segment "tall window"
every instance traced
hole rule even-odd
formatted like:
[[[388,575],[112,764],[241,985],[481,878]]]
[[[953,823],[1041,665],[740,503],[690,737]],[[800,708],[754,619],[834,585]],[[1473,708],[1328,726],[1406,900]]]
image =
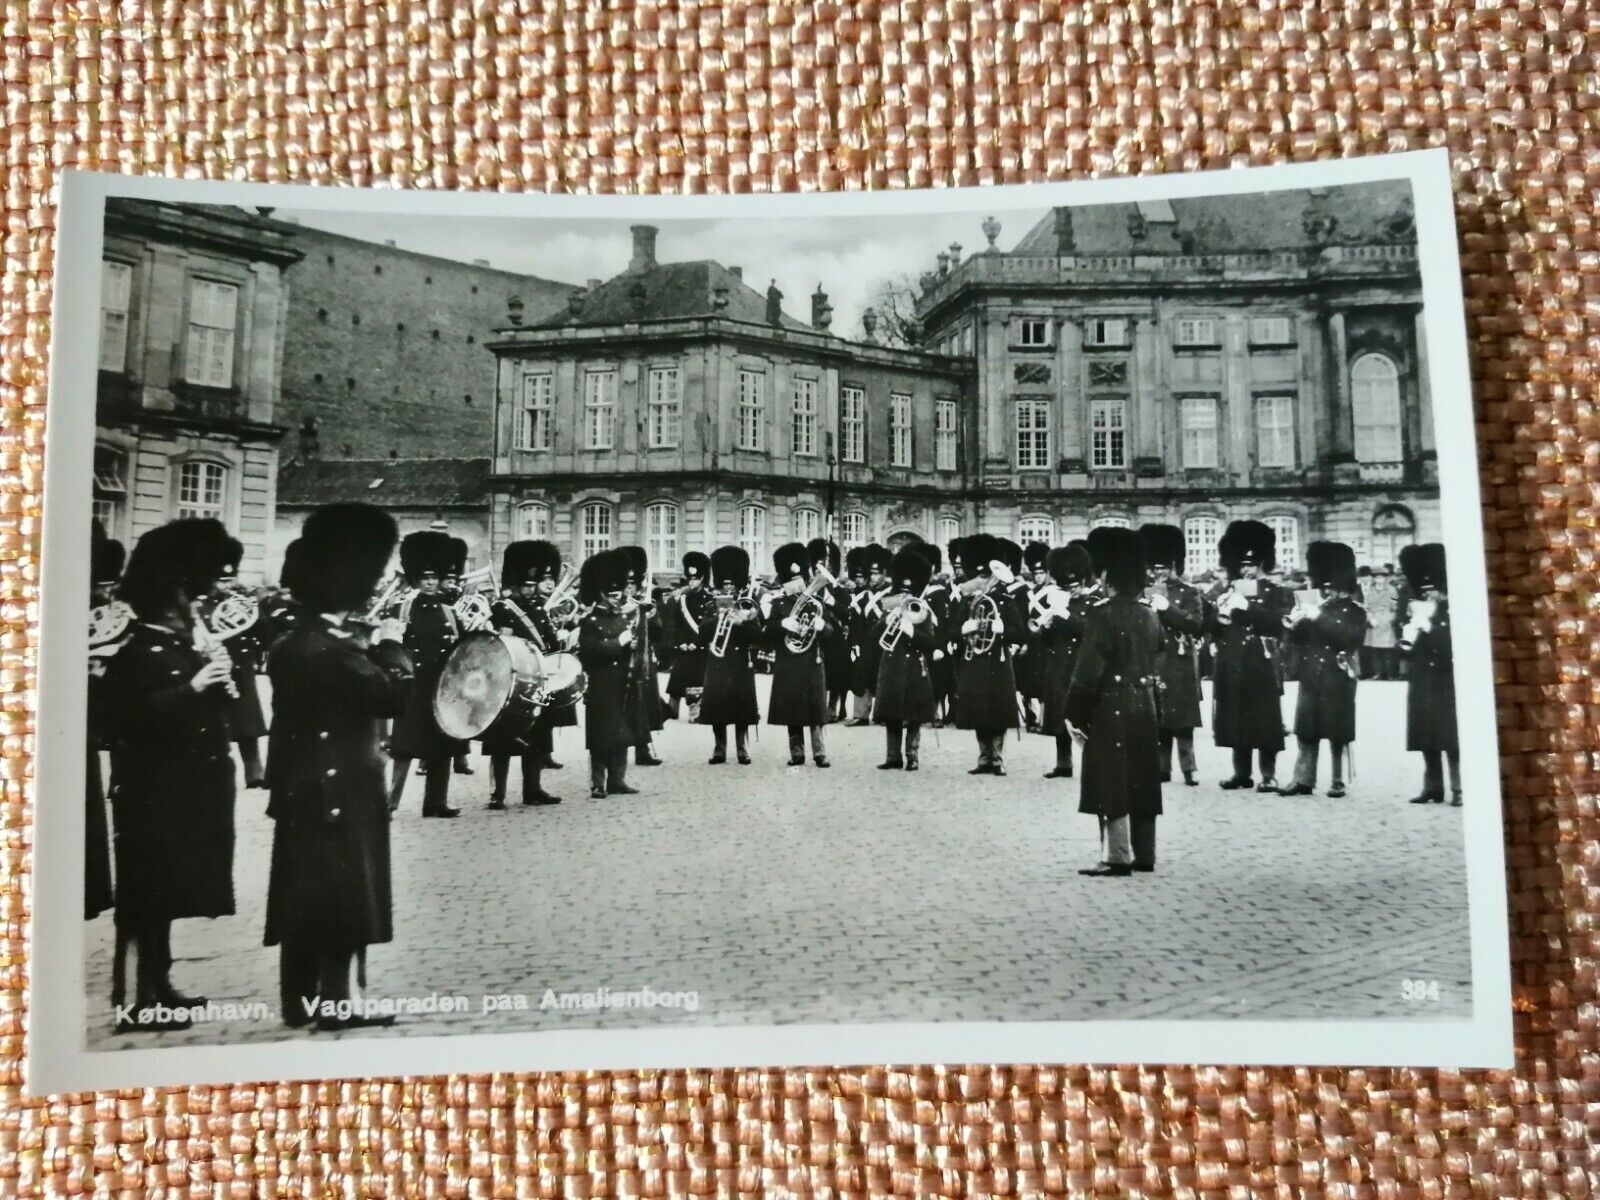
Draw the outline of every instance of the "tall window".
[[[762,372],[750,370],[740,370],[738,376],[738,416],[737,449],[760,452],[765,450],[766,415],[765,410],[766,376]]]
[[[551,509],[546,505],[534,502],[525,502],[517,506],[515,517],[516,537],[521,540],[534,539],[548,539],[551,528]]]
[[[913,458],[912,439],[912,399],[909,395],[892,394],[890,401],[891,465],[897,467],[911,467]]]
[[[960,344],[961,354],[970,355],[974,353],[974,326],[967,325],[962,328],[960,338]]]
[[[950,541],[961,536],[961,523],[959,518],[951,516],[943,516],[937,519],[936,528],[936,539],[938,546],[947,547]]]
[[[1214,570],[1218,564],[1218,545],[1222,531],[1221,520],[1216,516],[1199,515],[1186,518],[1183,523],[1186,555],[1185,569],[1192,573]]]
[[[1295,441],[1293,423],[1293,398],[1286,395],[1260,396],[1256,402],[1256,414],[1258,465],[1270,468],[1292,468],[1295,464]]]
[[[679,372],[677,368],[654,368],[649,371],[648,390],[648,443],[651,448],[676,448],[680,445],[682,411]]]
[[[1019,319],[1017,327],[1018,342],[1021,346],[1035,348],[1049,347],[1050,343],[1050,322],[1045,318],[1024,317]]]
[[[1047,516],[1023,516],[1018,523],[1018,540],[1024,545],[1032,541],[1039,541],[1048,545],[1054,543],[1055,527],[1053,519]]]
[[[585,449],[611,449],[613,445],[616,405],[616,371],[586,371],[584,378]]]
[[[1217,345],[1217,323],[1214,317],[1183,317],[1178,319],[1175,329],[1175,344],[1181,347],[1209,347]]]
[[[109,446],[96,445],[94,452],[93,515],[108,536],[118,538],[121,532],[121,517],[127,494],[127,455]]]
[[[1273,530],[1276,537],[1276,558],[1278,569],[1283,570],[1297,569],[1301,566],[1300,524],[1297,517],[1290,515],[1277,515],[1264,518],[1264,523]]]
[[[817,437],[818,413],[818,381],[810,378],[795,378],[793,390],[792,430],[792,448],[794,454],[812,456],[818,454]]]
[[[586,558],[611,548],[613,533],[613,513],[610,506],[602,502],[591,502],[583,506],[579,512],[580,544],[582,556]]]
[[[649,504],[645,511],[646,548],[651,563],[656,564],[656,569],[672,569],[678,561],[679,508],[674,504],[665,502]]]
[[[1091,465],[1092,469],[1125,469],[1127,465],[1126,424],[1126,402],[1119,399],[1092,400],[1090,407]]]
[[[940,399],[935,404],[935,433],[936,469],[943,471],[953,471],[958,468],[957,445],[957,401]]]
[[[552,447],[552,400],[553,378],[549,372],[525,373],[521,380],[522,394],[517,435],[517,449],[525,451],[549,451]]]
[[[1015,459],[1018,470],[1045,470],[1050,466],[1050,405],[1047,400],[1025,399],[1016,402]]]
[[[185,359],[185,381],[191,384],[220,388],[231,386],[233,378],[234,340],[237,311],[238,290],[235,286],[202,279],[192,279],[190,283],[189,318]]]
[[[745,504],[739,508],[739,545],[749,555],[753,573],[762,573],[767,550],[766,510],[759,505]]]
[[[821,536],[822,524],[820,511],[813,508],[798,508],[792,512],[792,540],[807,542]]]
[[[132,267],[127,264],[106,260],[102,264],[101,315],[101,333],[99,353],[99,370],[119,372],[126,370],[128,324],[131,299]]]
[[[1383,354],[1369,353],[1356,360],[1351,369],[1351,395],[1355,454],[1357,461],[1365,463],[1390,463],[1402,461],[1401,408],[1398,372],[1392,360]]]
[[[1416,538],[1416,526],[1414,517],[1408,509],[1398,505],[1391,505],[1381,509],[1375,514],[1372,524],[1372,562],[1377,566],[1397,564],[1401,548],[1415,543]]]
[[[866,514],[858,511],[853,511],[842,514],[839,540],[842,551],[868,544],[868,523]]]
[[[1118,318],[1091,318],[1086,321],[1084,327],[1084,341],[1086,346],[1094,348],[1111,347],[1124,347],[1128,345],[1128,319]]]
[[[862,463],[865,457],[866,421],[865,393],[860,387],[847,386],[840,389],[840,440],[842,461],[849,463]]]
[[[1182,436],[1182,461],[1186,468],[1215,468],[1218,464],[1218,424],[1217,403],[1214,397],[1192,396],[1181,399],[1180,420]]]
[[[210,461],[190,461],[182,464],[179,468],[176,513],[176,518],[223,518],[226,493],[227,470],[225,466]]]
[[[1266,316],[1251,318],[1249,325],[1249,339],[1252,346],[1278,346],[1290,344],[1293,339],[1293,328],[1290,318],[1286,316]]]

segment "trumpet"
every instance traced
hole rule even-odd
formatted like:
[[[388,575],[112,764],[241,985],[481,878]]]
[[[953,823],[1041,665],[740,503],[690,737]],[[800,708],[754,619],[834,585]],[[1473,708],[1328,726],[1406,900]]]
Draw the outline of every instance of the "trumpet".
[[[753,587],[747,587],[734,596],[717,595],[718,619],[708,646],[708,651],[713,657],[724,658],[729,646],[734,625],[756,610],[757,602],[753,595]]]
[[[822,565],[813,567],[813,576],[796,601],[789,615],[790,619],[802,627],[803,632],[786,634],[784,647],[794,654],[804,654],[811,650],[816,640],[815,621],[823,616],[824,610],[819,596],[824,589],[835,584],[836,580]]]
[[[405,584],[405,577],[398,571],[390,579],[364,614],[358,620],[358,624],[373,625],[380,619],[382,614],[395,599]]]
[[[563,565],[562,573],[550,595],[543,602],[544,612],[557,627],[569,624],[583,611],[577,596],[579,573],[569,565]]]
[[[932,612],[925,598],[932,586],[931,582],[919,596],[905,598],[886,620],[885,627],[879,639],[879,647],[885,651],[893,651],[905,635],[909,633],[911,626],[926,619]]]

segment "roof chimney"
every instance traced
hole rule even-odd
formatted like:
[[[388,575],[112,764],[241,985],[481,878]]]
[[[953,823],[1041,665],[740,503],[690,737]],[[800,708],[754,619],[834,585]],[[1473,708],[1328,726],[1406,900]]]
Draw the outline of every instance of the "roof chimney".
[[[727,268],[729,272],[733,277],[742,281],[743,277],[742,266],[731,266]]]
[[[819,282],[818,287],[811,297],[811,322],[813,327],[819,331],[827,331],[831,321],[832,311],[827,294],[823,291]]]
[[[773,280],[769,285],[766,295],[766,322],[774,327],[782,325],[782,313],[781,308],[782,294]]]
[[[473,265],[479,267],[489,267],[491,262],[486,258],[475,258],[473,261]]]
[[[1066,207],[1055,207],[1054,212],[1054,231],[1056,239],[1056,254],[1061,255],[1071,254],[1076,251],[1071,210]]]
[[[635,273],[648,270],[656,266],[656,242],[658,227],[649,225],[633,225],[631,229],[633,241],[633,253],[628,270]]]

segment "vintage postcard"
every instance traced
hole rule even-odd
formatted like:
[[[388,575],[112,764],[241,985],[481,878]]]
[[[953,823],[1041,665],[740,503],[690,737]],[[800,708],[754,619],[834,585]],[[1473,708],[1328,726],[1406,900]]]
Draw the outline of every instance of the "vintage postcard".
[[[223,184],[69,173],[63,183],[47,450],[40,729],[28,1086],[35,1092],[193,1082],[565,1068],[999,1061],[1508,1066],[1513,1054],[1498,762],[1473,416],[1447,158],[1427,152],[1207,174],[947,191],[711,198],[510,196]]]

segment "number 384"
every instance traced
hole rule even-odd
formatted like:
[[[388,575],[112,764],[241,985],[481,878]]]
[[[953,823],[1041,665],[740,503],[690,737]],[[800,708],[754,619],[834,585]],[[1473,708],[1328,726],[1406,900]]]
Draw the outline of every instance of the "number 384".
[[[1441,987],[1438,980],[1406,978],[1401,983],[1401,995],[1404,1000],[1412,1002],[1438,1002],[1441,998]]]

